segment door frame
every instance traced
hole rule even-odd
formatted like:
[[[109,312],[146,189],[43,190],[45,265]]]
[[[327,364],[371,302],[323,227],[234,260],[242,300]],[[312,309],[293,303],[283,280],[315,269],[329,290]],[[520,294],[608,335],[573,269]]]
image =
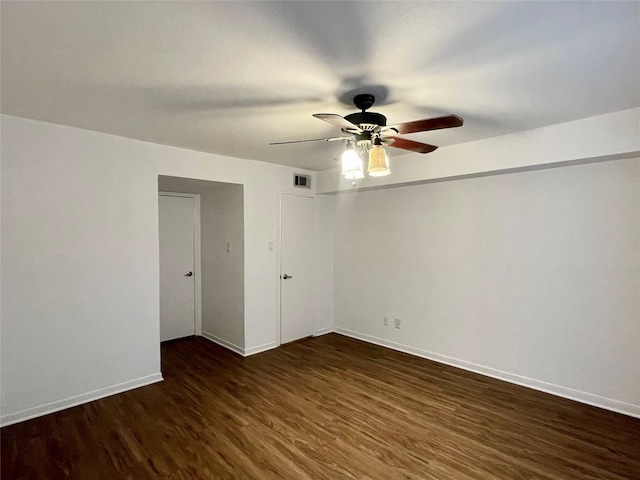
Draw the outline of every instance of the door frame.
[[[282,287],[282,241],[282,199],[284,195],[291,196],[309,198],[314,199],[314,195],[310,194],[306,195],[304,194],[282,192],[278,194],[277,201],[278,205],[277,214],[277,255],[276,259],[277,263],[277,311],[276,330],[277,346],[282,345]],[[315,335],[316,330],[316,321],[315,316],[312,318],[314,334]],[[315,220],[314,220],[313,227],[315,233]]]
[[[194,241],[194,288],[194,332],[196,336],[202,336],[202,309],[201,286],[201,235],[200,194],[175,192],[159,191],[157,196],[180,197],[192,198],[194,201],[193,221],[194,229],[193,235]]]

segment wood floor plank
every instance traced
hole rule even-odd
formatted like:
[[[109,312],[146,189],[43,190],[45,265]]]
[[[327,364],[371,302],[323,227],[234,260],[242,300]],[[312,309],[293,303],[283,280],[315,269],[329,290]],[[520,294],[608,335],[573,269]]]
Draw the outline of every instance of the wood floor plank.
[[[158,479],[175,480],[198,479],[289,479],[304,480],[329,479],[435,480],[520,479],[557,480],[571,479],[640,480],[640,420],[624,416],[334,334],[296,342],[245,359],[199,337],[162,345],[163,374],[166,381],[1,429],[1,472],[3,480],[64,479]]]

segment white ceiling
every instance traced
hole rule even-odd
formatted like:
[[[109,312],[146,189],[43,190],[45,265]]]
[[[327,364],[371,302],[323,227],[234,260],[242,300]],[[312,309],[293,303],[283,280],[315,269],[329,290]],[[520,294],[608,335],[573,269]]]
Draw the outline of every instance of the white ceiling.
[[[341,146],[333,142],[269,147],[268,142],[324,137],[339,134],[339,129],[312,117],[312,112],[346,114],[356,111],[349,102],[354,92],[371,92],[382,98],[372,111],[380,111],[392,124],[455,112],[466,120],[462,128],[410,135],[411,139],[442,146],[481,139],[640,106],[640,2],[310,2],[1,2],[1,104],[3,113],[89,129],[174,146],[319,170],[334,167],[333,159]],[[394,157],[405,152],[391,148]]]

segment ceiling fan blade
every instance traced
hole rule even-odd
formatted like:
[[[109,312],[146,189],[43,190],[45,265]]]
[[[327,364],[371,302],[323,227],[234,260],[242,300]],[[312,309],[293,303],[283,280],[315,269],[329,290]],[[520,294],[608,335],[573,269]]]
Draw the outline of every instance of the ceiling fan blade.
[[[388,144],[389,146],[423,154],[432,152],[438,148],[437,146],[427,144],[418,142],[404,138],[400,137],[387,136],[382,140],[390,139],[394,141]]]
[[[352,123],[339,115],[335,114],[329,114],[321,113],[319,114],[313,114],[313,117],[320,119],[340,128],[344,130],[348,130],[358,132],[362,131],[358,126]]]
[[[348,136],[343,136],[341,137],[337,137],[325,138],[315,139],[299,140],[295,141],[273,142],[269,143],[269,145],[277,145],[290,144],[301,143],[312,142],[325,141],[329,142],[343,140],[349,140],[354,137]]]
[[[383,130],[394,129],[400,134],[407,134],[426,131],[449,128],[455,127],[459,127],[463,125],[463,119],[456,115],[445,116],[420,120],[393,125],[384,128]]]

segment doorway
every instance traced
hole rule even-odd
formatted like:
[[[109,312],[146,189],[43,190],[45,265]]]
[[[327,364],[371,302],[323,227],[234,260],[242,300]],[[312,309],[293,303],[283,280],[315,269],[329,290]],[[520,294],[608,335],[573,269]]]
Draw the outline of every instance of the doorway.
[[[241,354],[244,353],[244,186],[240,184],[158,175],[158,192],[182,192],[194,195],[200,200],[200,212],[196,227],[199,231],[200,243],[200,260],[194,271],[196,296],[196,320],[196,334]]]

